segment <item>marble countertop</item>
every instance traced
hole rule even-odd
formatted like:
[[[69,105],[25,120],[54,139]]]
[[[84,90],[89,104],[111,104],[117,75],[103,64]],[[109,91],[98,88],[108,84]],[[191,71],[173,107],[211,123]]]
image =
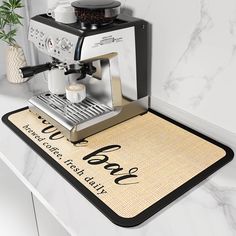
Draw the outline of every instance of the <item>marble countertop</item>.
[[[2,123],[0,123],[0,156],[9,167],[30,190],[46,207],[68,231],[72,235],[94,236],[99,235],[105,235],[120,236],[124,235],[135,236],[153,235],[166,236],[180,235],[185,236],[205,235],[210,236],[232,236],[236,234],[236,158],[231,162],[213,175],[147,221],[141,225],[133,228],[124,228],[114,225],[63,178],[40,157]],[[17,85],[9,84],[3,75],[0,79],[0,115],[2,116],[8,112],[22,107],[27,106],[27,99],[45,89],[47,85],[45,79],[41,77],[37,77],[24,84]],[[152,98],[153,108],[176,119],[189,126],[223,143],[229,145],[236,152],[236,139],[235,134],[231,133],[173,107],[159,100]]]

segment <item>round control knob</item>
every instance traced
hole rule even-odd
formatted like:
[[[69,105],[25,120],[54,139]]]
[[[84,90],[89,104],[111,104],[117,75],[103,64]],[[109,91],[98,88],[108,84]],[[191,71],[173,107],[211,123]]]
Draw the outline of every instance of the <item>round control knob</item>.
[[[73,45],[65,38],[62,38],[61,43],[61,48],[62,50],[66,50],[69,51]]]

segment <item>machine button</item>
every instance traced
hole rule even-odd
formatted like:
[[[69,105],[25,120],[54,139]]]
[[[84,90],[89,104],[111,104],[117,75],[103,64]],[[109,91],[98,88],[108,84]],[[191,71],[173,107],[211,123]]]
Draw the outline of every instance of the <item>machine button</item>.
[[[39,30],[38,29],[35,31],[36,37],[39,33]]]
[[[56,38],[56,42],[55,40],[56,45],[60,45],[61,41],[61,39],[60,38]]]
[[[43,39],[45,35],[43,32],[40,32],[40,38]]]
[[[32,26],[30,29],[30,33],[33,34],[34,32],[34,28]]]

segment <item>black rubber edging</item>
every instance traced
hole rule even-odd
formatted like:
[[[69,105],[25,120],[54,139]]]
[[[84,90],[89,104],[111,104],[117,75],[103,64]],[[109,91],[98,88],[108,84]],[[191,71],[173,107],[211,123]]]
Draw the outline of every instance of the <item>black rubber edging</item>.
[[[2,121],[14,132],[22,139],[37,153],[53,168],[61,175],[81,193],[88,200],[96,207],[109,219],[115,224],[119,226],[126,227],[131,227],[139,225],[165,207],[185,193],[208,177],[222,167],[232,160],[234,156],[232,149],[182,124],[160,113],[150,109],[148,111],[187,131],[223,149],[227,154],[218,161],[176,189],[134,217],[132,218],[126,218],[122,217],[117,214],[102,201],[97,197],[74,177],[49,155],[20,130],[10,121],[9,121],[8,117],[18,112],[28,109],[28,106],[20,109],[10,112],[6,114],[2,117]]]

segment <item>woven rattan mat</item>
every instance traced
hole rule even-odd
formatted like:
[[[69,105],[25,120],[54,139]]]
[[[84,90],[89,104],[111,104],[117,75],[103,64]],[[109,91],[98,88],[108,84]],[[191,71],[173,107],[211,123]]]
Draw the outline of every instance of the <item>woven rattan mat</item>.
[[[2,120],[38,153],[44,159],[63,176],[81,193],[112,221],[121,226],[131,227],[141,223],[231,160],[233,156],[231,149],[184,126],[162,115],[151,111],[141,116],[136,117],[88,138],[79,144],[75,145],[66,140],[59,131],[43,119],[31,113],[26,107],[5,115]]]

